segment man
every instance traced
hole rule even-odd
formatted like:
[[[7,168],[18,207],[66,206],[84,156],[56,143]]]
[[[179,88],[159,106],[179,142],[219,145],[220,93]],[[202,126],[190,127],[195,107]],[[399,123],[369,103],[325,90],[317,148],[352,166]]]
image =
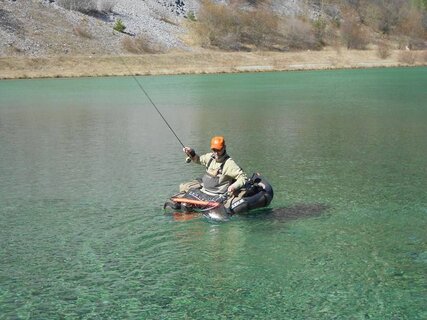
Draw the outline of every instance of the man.
[[[193,162],[206,166],[206,171],[202,179],[202,191],[208,194],[213,195],[227,193],[234,193],[244,186],[248,179],[246,174],[230,157],[227,153],[224,137],[220,136],[216,136],[211,139],[211,148],[212,152],[199,156],[195,152],[192,148],[184,147],[183,151],[190,157]]]

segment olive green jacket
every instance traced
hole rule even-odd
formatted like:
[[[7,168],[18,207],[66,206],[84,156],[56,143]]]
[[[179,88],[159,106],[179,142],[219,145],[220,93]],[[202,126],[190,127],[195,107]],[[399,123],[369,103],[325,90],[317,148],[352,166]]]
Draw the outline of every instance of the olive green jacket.
[[[218,171],[226,158],[228,157],[224,165],[222,169],[222,173],[219,177],[219,186],[227,186],[232,185],[235,190],[238,190],[244,186],[248,179],[246,173],[236,164],[234,160],[225,153],[217,160],[213,157],[213,153],[208,153],[200,156],[196,155],[192,158],[193,162],[200,164],[207,167],[211,158],[213,158],[207,170],[208,173],[213,176],[216,176]],[[225,190],[221,190],[221,192],[227,192],[227,187]]]

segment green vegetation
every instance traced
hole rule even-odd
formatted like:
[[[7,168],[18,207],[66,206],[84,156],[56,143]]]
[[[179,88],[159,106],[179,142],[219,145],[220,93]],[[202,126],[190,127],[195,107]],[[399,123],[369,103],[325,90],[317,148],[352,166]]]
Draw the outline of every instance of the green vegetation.
[[[122,21],[121,19],[117,19],[113,28],[114,30],[123,33],[126,28],[126,27]]]
[[[196,21],[197,19],[195,13],[193,11],[189,11],[187,14],[187,18],[191,21]]]

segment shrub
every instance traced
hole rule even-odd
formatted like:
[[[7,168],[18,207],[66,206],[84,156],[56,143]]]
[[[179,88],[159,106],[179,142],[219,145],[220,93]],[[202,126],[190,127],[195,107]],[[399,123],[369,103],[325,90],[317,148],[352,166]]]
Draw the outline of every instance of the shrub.
[[[285,45],[287,49],[301,50],[314,49],[319,49],[320,45],[319,41],[317,40],[313,29],[311,25],[299,19],[295,18],[290,18],[285,21],[284,26],[282,26],[285,39]]]
[[[202,46],[214,46],[224,50],[249,50],[252,48],[266,49],[267,48],[273,48],[277,45],[280,35],[278,32],[279,18],[270,11],[261,8],[256,10],[246,8],[246,9],[239,8],[238,4],[230,6],[204,1],[201,6],[197,23],[190,25],[202,41]]]
[[[361,24],[350,18],[341,24],[341,30],[342,36],[346,44],[348,49],[352,49],[365,50],[369,42],[368,35],[364,31]]]
[[[323,45],[325,44],[325,36],[327,27],[327,23],[325,19],[321,18],[319,18],[313,22],[314,33],[317,41]]]
[[[127,37],[122,40],[122,45],[125,50],[131,53],[137,54],[141,53],[138,47],[136,46],[135,41],[134,39]]]
[[[415,52],[411,51],[401,51],[400,53],[399,51],[398,60],[399,62],[407,64],[412,65],[414,64],[416,60],[416,56]]]
[[[84,38],[92,39],[93,37],[89,30],[84,27],[77,25],[78,26],[74,26],[73,29],[74,34],[75,34]]]
[[[212,3],[208,1],[204,1],[201,5],[198,22],[195,28],[196,33],[198,33],[201,38],[205,38],[204,44],[210,46],[215,46],[221,49],[228,50],[239,50],[242,46],[239,40],[240,40],[241,28],[238,13],[224,5]]]
[[[425,43],[426,43],[427,30],[424,26],[424,19],[427,23],[427,14],[425,15],[419,11],[414,8],[410,8],[404,15],[396,29],[396,33],[408,37],[408,41],[407,45],[412,49],[425,49],[426,47]]]
[[[195,15],[194,11],[189,11],[186,16],[190,21],[197,21],[196,15]]]
[[[408,47],[412,49],[410,50],[426,50],[427,48],[427,42],[425,39],[419,38],[417,38],[413,37],[415,38],[410,38],[408,42]]]
[[[189,26],[196,32],[196,34],[201,41],[202,46],[213,46],[225,50],[274,50],[309,49],[319,49],[323,43],[325,37],[334,37],[327,25],[326,21],[319,20],[315,27],[310,23],[297,18],[284,18],[280,17],[273,11],[266,6],[267,1],[248,1],[244,2],[236,0],[232,4],[227,6],[222,4],[206,1],[202,2],[199,12],[198,21]],[[253,9],[252,5],[256,5],[257,9]]]
[[[242,12],[240,19],[243,26],[241,30],[241,41],[250,45],[252,45],[258,48],[265,49],[273,48],[279,41],[280,36],[278,32],[279,21],[278,17],[268,10],[260,9],[253,11],[246,11]]]
[[[391,50],[390,46],[386,41],[382,40],[378,42],[377,49],[378,56],[382,59],[384,59],[388,58],[391,54]]]
[[[122,21],[121,19],[117,19],[113,28],[116,31],[123,33],[126,28],[126,27]]]
[[[93,38],[92,34],[90,33],[88,25],[87,20],[82,19],[79,24],[74,26],[73,29],[74,34],[75,34],[84,38],[88,38],[89,39]]]
[[[421,39],[427,30],[426,23],[426,6],[422,3],[427,3],[427,0],[346,0],[347,5],[341,5],[341,9],[348,15],[356,17],[358,22],[373,29],[373,31],[378,31],[383,34],[390,35],[404,35]]]
[[[161,45],[158,43],[154,42],[150,39],[147,37],[143,35],[139,35],[139,36],[135,38],[127,37],[122,40],[122,44],[124,49],[129,52],[132,53],[136,54],[151,53],[162,53],[166,52],[166,48]]]

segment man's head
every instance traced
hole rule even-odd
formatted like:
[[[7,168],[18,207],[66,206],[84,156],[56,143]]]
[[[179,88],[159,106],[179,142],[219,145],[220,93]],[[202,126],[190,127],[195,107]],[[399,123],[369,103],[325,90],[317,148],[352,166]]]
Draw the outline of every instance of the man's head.
[[[225,141],[223,136],[214,136],[211,140],[211,149],[215,156],[217,158],[224,154],[226,145],[225,146]]]

